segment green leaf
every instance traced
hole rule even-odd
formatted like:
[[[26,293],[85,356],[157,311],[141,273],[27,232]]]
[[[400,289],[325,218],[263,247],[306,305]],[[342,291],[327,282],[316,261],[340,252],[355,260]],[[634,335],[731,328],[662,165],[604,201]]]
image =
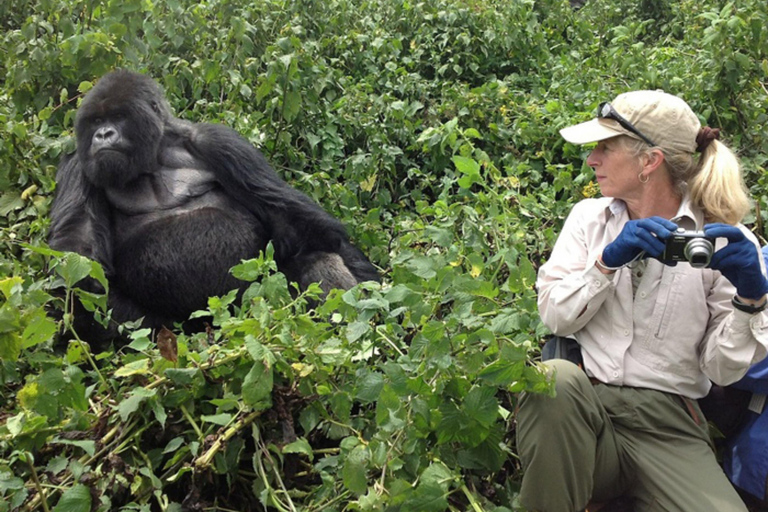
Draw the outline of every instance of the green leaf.
[[[358,496],[363,495],[367,489],[367,464],[369,457],[368,449],[362,445],[358,445],[346,456],[342,470],[342,478],[344,486]]]
[[[92,267],[90,259],[72,252],[66,254],[61,262],[56,268],[56,272],[63,277],[68,288],[72,288],[80,281],[89,275]]]
[[[457,155],[453,157],[453,161],[456,167],[461,173],[472,176],[480,176],[480,164],[473,159]]]
[[[495,397],[496,390],[494,388],[485,386],[481,387],[476,386],[472,388],[465,398],[463,408],[463,412],[470,418],[484,426],[489,426],[494,423],[498,416],[498,402]]]
[[[84,450],[89,456],[95,455],[96,445],[95,441],[87,440],[74,440],[55,438],[51,442],[51,444],[59,444],[75,446],[80,448]]]
[[[188,386],[192,384],[195,378],[200,375],[200,370],[197,368],[182,368],[178,369],[172,368],[168,368],[162,373],[167,377],[177,386]]]
[[[50,460],[46,466],[46,472],[48,472],[55,476],[67,468],[68,464],[68,458],[64,455],[60,455]]]
[[[12,211],[23,208],[24,202],[21,198],[19,194],[13,193],[8,192],[0,196],[0,217],[7,217]]]
[[[357,321],[350,323],[346,330],[346,335],[347,339],[350,343],[354,343],[371,330],[370,322],[364,321]]]
[[[122,421],[126,421],[131,414],[137,410],[142,402],[148,398],[154,397],[156,394],[156,390],[147,390],[143,388],[136,388],[129,397],[121,401],[117,408]]]
[[[286,445],[282,448],[283,453],[297,453],[306,455],[309,460],[312,461],[314,456],[312,448],[308,441],[305,438],[301,437],[293,442]]]
[[[145,374],[149,372],[149,364],[150,360],[147,358],[142,358],[144,359],[137,360],[127,364],[114,372],[114,377],[126,377],[134,375],[140,375]]]
[[[268,408],[271,404],[271,395],[273,387],[273,371],[272,367],[267,365],[264,361],[258,360],[254,364],[249,372],[244,379],[242,389],[243,401],[245,404],[255,408]]]
[[[447,494],[440,486],[430,482],[430,483],[421,483],[403,504],[402,510],[425,512],[443,512],[449,508],[447,500]]]
[[[21,353],[22,347],[22,339],[17,333],[4,333],[0,335],[0,360],[5,360],[14,362],[17,361]],[[0,321],[0,325],[2,325],[2,321]]]
[[[363,403],[370,403],[376,401],[385,384],[383,375],[377,372],[366,371],[363,377],[358,380],[358,384],[356,390],[356,398]]]
[[[22,287],[24,280],[20,277],[13,276],[15,277],[9,277],[4,279],[0,279],[0,290],[7,300],[10,300],[13,295],[21,292]]]
[[[176,451],[180,447],[184,444],[185,438],[180,436],[173,439],[168,443],[162,453],[164,454],[168,453],[172,453]]]
[[[22,345],[22,349],[27,349],[35,346],[43,342],[50,340],[56,332],[57,326],[55,322],[49,317],[44,309],[40,308],[34,312],[28,320],[28,323],[21,337]]]
[[[501,387],[513,384],[522,378],[525,362],[513,362],[500,359],[493,362],[481,370],[478,375],[481,379],[485,380],[488,384]]]
[[[284,119],[288,122],[292,122],[300,110],[301,106],[301,96],[299,92],[291,90],[285,94],[284,101]]]
[[[231,422],[234,417],[232,414],[224,413],[214,415],[202,415],[201,418],[203,421],[216,424],[222,426],[226,426]]]

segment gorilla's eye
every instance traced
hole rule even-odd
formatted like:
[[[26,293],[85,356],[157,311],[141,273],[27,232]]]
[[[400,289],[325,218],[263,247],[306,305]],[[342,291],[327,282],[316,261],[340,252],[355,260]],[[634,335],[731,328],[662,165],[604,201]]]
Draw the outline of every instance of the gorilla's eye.
[[[155,113],[159,113],[160,111],[160,109],[158,104],[156,101],[152,101],[151,103],[151,107]]]

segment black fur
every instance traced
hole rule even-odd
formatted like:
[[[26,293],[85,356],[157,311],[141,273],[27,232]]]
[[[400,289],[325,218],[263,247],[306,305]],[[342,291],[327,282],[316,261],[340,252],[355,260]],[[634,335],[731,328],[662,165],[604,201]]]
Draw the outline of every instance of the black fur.
[[[146,326],[158,327],[187,319],[192,311],[205,308],[208,296],[221,295],[244,284],[230,276],[229,269],[241,260],[254,257],[272,240],[279,269],[304,289],[312,282],[320,282],[323,289],[348,288],[363,280],[378,280],[377,271],[364,255],[351,244],[342,225],[309,198],[283,182],[256,148],[226,126],[187,122],[174,117],[158,84],[144,75],[118,69],[102,78],[84,99],[76,117],[77,152],[62,159],[57,175],[58,187],[52,210],[49,243],[53,249],[78,252],[103,264],[110,283],[109,304],[117,323],[145,316]]]

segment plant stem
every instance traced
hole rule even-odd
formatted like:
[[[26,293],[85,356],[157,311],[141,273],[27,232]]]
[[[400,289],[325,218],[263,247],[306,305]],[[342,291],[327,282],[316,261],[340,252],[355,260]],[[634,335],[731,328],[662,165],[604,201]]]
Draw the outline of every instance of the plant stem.
[[[33,481],[36,488],[39,494],[41,503],[44,511],[49,512],[49,509],[47,503],[47,498],[38,477],[36,470],[32,461],[33,459],[31,453],[25,451],[25,458],[28,465],[31,471]]]
[[[254,411],[238,421],[232,426],[226,430],[224,434],[216,439],[211,448],[194,462],[194,466],[199,469],[206,469],[211,463],[216,454],[226,442],[237,434],[262,414],[262,411]],[[200,433],[201,437],[202,440],[202,433]]]
[[[185,406],[182,404],[180,407],[183,415],[187,420],[190,424],[197,435],[201,442],[204,440],[204,435],[200,428]]]

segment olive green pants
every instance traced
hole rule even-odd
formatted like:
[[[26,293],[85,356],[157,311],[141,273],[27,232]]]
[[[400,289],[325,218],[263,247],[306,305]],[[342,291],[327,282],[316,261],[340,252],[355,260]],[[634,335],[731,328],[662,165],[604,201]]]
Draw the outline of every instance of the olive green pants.
[[[556,371],[556,397],[525,393],[521,398],[517,415],[517,443],[524,470],[520,500],[528,510],[542,512],[573,512],[583,510],[590,500],[602,502],[622,495],[635,497],[637,512],[661,511],[670,512],[746,512],[746,508],[718,464],[710,444],[706,423],[697,404],[689,400],[693,410],[677,395],[646,389],[592,384],[584,372],[574,364],[564,360],[551,360],[546,363]]]

